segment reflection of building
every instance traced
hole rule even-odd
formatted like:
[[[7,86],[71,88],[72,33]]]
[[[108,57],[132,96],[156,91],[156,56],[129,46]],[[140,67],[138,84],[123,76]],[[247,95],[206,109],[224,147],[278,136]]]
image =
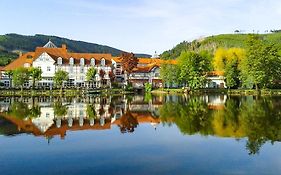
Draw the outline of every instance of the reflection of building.
[[[21,99],[21,102],[16,98],[7,100],[7,98],[0,103],[1,114],[4,118],[17,126],[19,131],[22,131],[27,133],[31,133],[36,136],[40,136],[51,137],[59,134],[62,138],[65,137],[67,131],[96,130],[101,130],[110,129],[112,125],[119,125],[122,123],[121,119],[124,115],[131,107],[124,98],[119,97],[114,99],[101,97],[95,97],[93,98],[83,99],[79,100],[77,99],[67,102],[60,102],[55,99],[45,98],[40,98],[36,99],[26,98]],[[155,128],[160,121],[150,110],[154,110],[151,102],[146,104],[140,104],[143,106],[150,106],[149,108],[145,108],[149,111],[131,111],[132,115],[140,124],[149,123]],[[26,108],[24,111],[32,111],[34,105],[40,109],[37,115],[31,118],[27,116],[16,115],[18,109],[12,109],[11,104],[16,104],[14,103],[24,103]],[[55,102],[51,101],[55,100]]]
[[[208,83],[206,84],[206,88],[226,88],[224,73],[221,71],[211,71],[213,72],[209,72],[207,77]]]
[[[216,109],[214,110],[224,109],[224,106],[227,99],[227,95],[215,95],[211,96],[207,96],[205,97],[205,101],[207,102],[209,109]]]

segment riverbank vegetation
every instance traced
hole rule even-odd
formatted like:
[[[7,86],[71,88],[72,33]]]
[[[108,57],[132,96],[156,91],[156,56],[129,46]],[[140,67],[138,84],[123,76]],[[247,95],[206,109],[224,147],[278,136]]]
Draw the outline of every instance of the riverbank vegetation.
[[[281,57],[280,53],[281,49],[278,44],[269,42],[265,39],[260,37],[260,35],[247,35],[247,39],[242,49],[238,47],[232,48],[217,48],[212,52],[206,50],[182,51],[177,60],[177,65],[162,65],[160,73],[163,80],[168,89],[172,84],[181,87],[187,87],[193,90],[201,89],[205,87],[208,82],[208,71],[223,72],[224,74],[226,85],[229,89],[251,89],[255,88],[258,92],[261,89],[276,89],[281,87],[280,81],[281,73]]]

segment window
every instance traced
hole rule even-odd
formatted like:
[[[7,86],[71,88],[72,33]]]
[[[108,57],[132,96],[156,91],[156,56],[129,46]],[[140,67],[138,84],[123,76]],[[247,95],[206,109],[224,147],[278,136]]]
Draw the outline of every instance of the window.
[[[47,72],[50,72],[51,71],[51,67],[48,66],[47,68]]]
[[[85,63],[85,62],[84,58],[81,58],[80,61],[80,65],[84,65]]]
[[[91,66],[95,66],[95,59],[93,57],[91,60]]]
[[[80,73],[84,73],[84,68],[82,66],[80,69]]]
[[[74,59],[72,58],[70,58],[69,64],[72,65],[74,64]]]
[[[62,65],[62,58],[60,56],[58,59],[58,64],[61,65]]]
[[[46,113],[46,118],[49,118],[50,116],[50,114],[48,113]]]
[[[103,57],[101,60],[101,66],[105,66],[105,59]]]

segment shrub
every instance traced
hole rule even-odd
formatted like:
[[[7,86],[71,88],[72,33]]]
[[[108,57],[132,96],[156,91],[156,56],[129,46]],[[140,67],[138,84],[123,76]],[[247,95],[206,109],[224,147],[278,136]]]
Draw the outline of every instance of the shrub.
[[[151,92],[152,90],[152,84],[148,83],[145,83],[145,91],[147,92]]]

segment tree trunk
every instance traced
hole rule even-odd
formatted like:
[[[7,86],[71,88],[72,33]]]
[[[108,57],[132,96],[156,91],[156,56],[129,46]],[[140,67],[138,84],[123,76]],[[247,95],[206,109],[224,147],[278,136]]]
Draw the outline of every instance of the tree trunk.
[[[33,80],[32,84],[32,88],[34,91],[35,85],[35,79],[33,78],[32,82]]]
[[[23,85],[19,86],[21,87],[21,96],[23,93]]]
[[[259,90],[258,85],[256,82],[255,85],[256,91],[258,91]]]

